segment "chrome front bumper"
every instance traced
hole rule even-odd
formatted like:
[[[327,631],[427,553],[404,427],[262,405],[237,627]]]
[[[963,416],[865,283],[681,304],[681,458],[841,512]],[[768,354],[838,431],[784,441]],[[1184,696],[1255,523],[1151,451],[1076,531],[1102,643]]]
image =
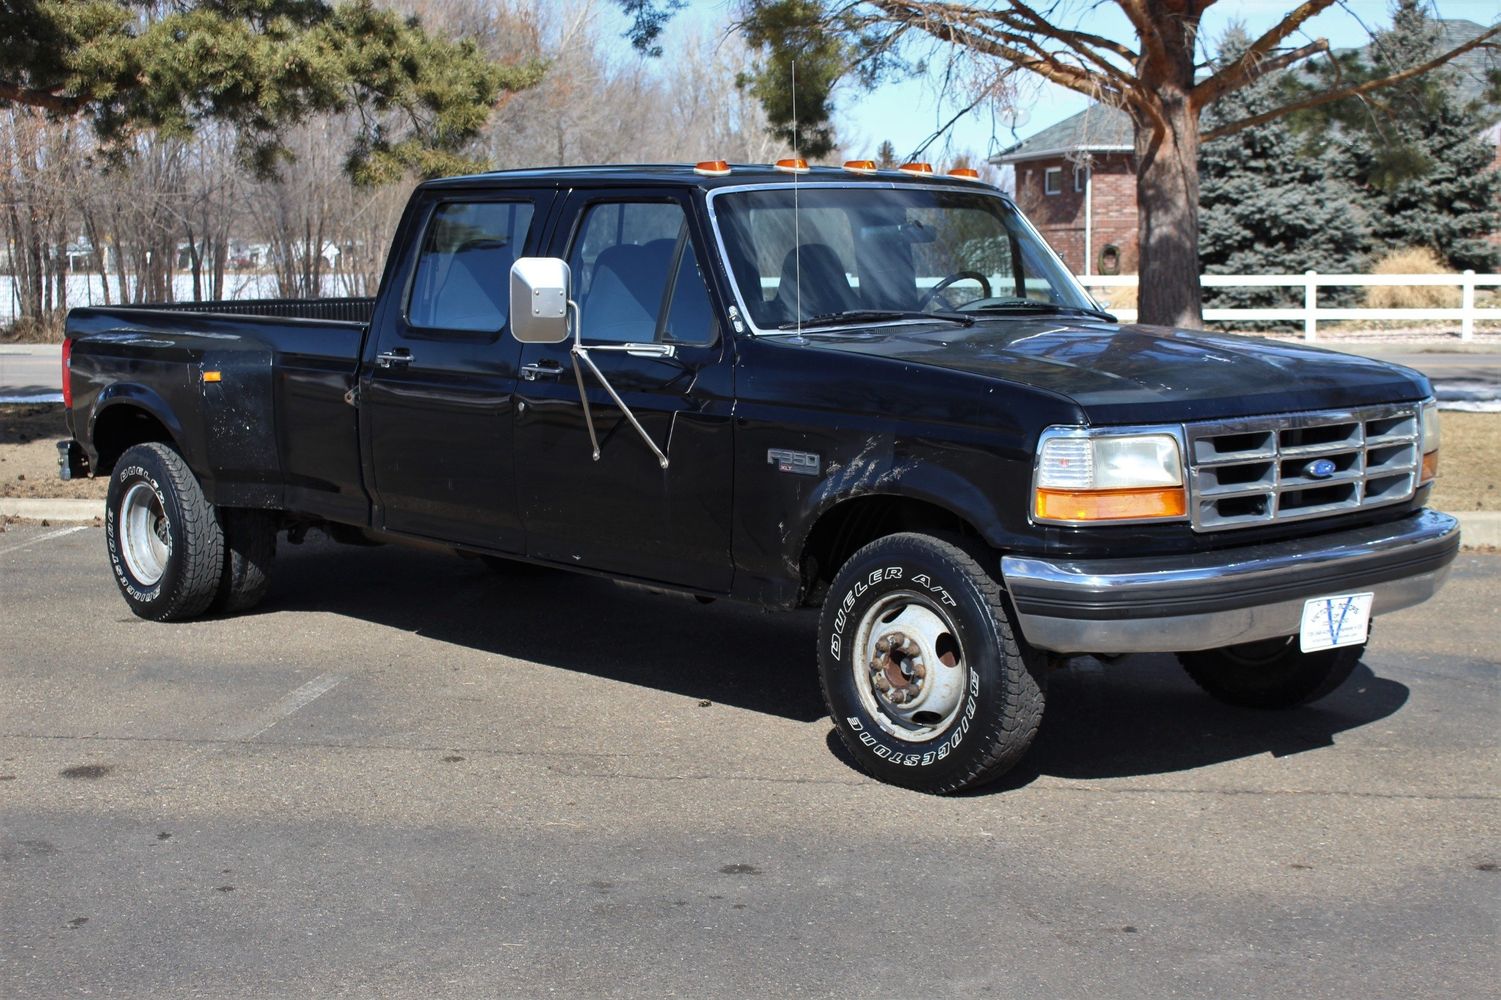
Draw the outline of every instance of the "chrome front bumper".
[[[1183,555],[1122,559],[1054,560],[1023,556],[1003,556],[1001,569],[1025,638],[1034,646],[1062,653],[1171,652],[1212,648],[1298,633],[1305,600],[1321,596],[1373,592],[1373,615],[1419,604],[1438,591],[1459,548],[1458,520],[1426,509],[1396,522],[1275,543]]]

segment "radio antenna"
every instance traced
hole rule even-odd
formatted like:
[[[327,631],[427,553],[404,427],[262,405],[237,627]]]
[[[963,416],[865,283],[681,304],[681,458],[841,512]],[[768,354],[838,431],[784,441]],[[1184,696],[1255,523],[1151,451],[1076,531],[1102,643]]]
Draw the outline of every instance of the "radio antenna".
[[[798,176],[800,172],[799,132],[796,103],[796,63],[794,57],[791,61],[791,81],[792,143],[795,168],[793,172],[795,281],[796,285],[795,308],[796,312],[795,319],[796,326],[795,339],[802,343],[801,275],[800,260],[801,241],[800,236],[800,215],[798,195]]]

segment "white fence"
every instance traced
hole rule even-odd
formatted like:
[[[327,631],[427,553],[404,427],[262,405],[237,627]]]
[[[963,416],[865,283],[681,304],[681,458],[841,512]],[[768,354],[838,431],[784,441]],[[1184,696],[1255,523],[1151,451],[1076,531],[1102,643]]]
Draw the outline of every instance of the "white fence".
[[[273,297],[277,290],[276,278],[271,274],[244,272],[231,272],[225,275],[224,299],[251,299]],[[104,288],[99,275],[74,273],[67,276],[66,299],[68,307],[105,305]],[[15,277],[0,274],[0,326],[19,317],[21,290]],[[321,286],[324,297],[339,297],[352,294],[348,289],[352,279],[345,275],[324,274]],[[175,301],[183,302],[193,300],[192,275],[179,273],[173,276],[173,296]],[[122,300],[118,277],[109,275],[109,301],[118,305]],[[127,288],[127,294],[134,291],[133,278]],[[209,286],[206,277],[203,286],[206,291]]]
[[[1501,286],[1501,274],[1479,274],[1468,270],[1460,274],[1412,274],[1408,275],[1322,274],[1311,270],[1301,274],[1246,275],[1201,275],[1202,287],[1286,287],[1303,289],[1303,306],[1278,308],[1205,308],[1203,318],[1207,321],[1266,321],[1301,322],[1306,340],[1315,340],[1320,321],[1358,321],[1459,322],[1461,340],[1473,340],[1476,321],[1501,321],[1501,308],[1476,308],[1476,288]],[[1329,287],[1372,287],[1377,286],[1435,286],[1460,288],[1461,305],[1457,308],[1353,308],[1320,306],[1317,301],[1318,289]],[[1137,287],[1137,275],[1106,276],[1081,276],[1079,280],[1088,288]],[[1110,310],[1126,322],[1135,322],[1136,308]]]

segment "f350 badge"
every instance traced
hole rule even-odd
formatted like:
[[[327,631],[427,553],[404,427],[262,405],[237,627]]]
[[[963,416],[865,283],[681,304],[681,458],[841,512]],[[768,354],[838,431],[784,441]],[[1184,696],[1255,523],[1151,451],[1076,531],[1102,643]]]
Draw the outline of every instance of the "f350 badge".
[[[821,459],[819,454],[785,449],[768,449],[768,463],[776,466],[779,472],[808,476],[819,476],[821,469]]]

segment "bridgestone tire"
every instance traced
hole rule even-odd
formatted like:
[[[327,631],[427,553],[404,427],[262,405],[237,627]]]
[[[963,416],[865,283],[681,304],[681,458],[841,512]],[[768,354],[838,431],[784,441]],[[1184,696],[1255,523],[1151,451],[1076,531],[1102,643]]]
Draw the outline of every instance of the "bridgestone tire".
[[[1310,653],[1300,651],[1296,635],[1291,637],[1204,651],[1178,653],[1179,662],[1191,678],[1204,690],[1216,699],[1235,706],[1262,709],[1283,709],[1313,702],[1331,693],[1348,679],[1363,654],[1365,646],[1350,646]]]
[[[839,736],[860,767],[881,781],[933,794],[952,793],[983,784],[1002,775],[1024,755],[1036,736],[1044,710],[1045,658],[1027,645],[1014,627],[997,580],[963,547],[931,536],[905,533],[882,538],[858,550],[839,571],[825,600],[819,626],[820,677],[825,700]],[[900,645],[904,636],[918,647],[917,659],[886,657],[882,644]],[[898,692],[886,678],[913,685]],[[912,696],[907,706],[893,705],[890,699]]]
[[[105,518],[106,544],[114,577],[128,605],[137,616],[154,621],[188,620],[204,612],[216,596],[223,568],[224,541],[219,518],[184,459],[167,444],[149,443],[130,447],[116,463],[110,480]]]
[[[277,514],[271,511],[235,508],[224,508],[219,512],[225,540],[223,568],[215,597],[210,606],[212,612],[234,613],[249,610],[261,602],[270,584],[270,573],[276,552],[278,525]]]

